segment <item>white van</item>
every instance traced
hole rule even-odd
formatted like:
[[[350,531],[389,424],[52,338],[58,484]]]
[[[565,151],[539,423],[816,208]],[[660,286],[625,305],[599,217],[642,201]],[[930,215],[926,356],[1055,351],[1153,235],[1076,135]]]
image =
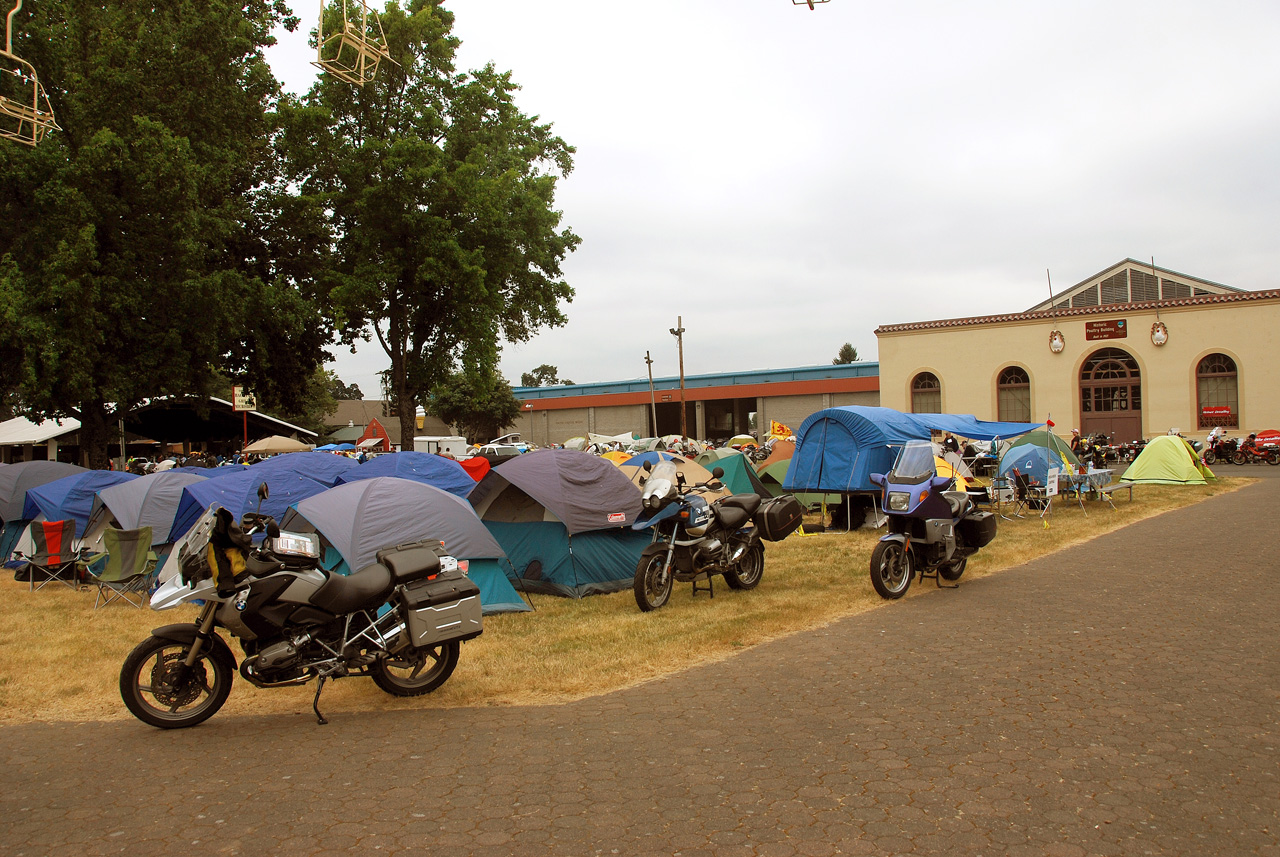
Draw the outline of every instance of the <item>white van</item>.
[[[414,441],[414,451],[434,454],[447,454],[460,460],[470,457],[469,450],[470,446],[464,437],[457,436],[415,436]]]

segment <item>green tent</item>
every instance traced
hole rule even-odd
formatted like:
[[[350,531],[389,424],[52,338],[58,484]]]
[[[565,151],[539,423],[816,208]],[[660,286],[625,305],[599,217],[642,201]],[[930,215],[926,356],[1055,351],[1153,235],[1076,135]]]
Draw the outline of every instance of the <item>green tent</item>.
[[[1012,442],[1008,449],[1012,450],[1024,445],[1032,445],[1042,447],[1059,454],[1066,465],[1079,466],[1081,462],[1076,455],[1072,452],[1068,443],[1046,428],[1033,430],[1022,435]]]
[[[1119,479],[1124,482],[1146,484],[1206,484],[1207,480],[1216,478],[1187,441],[1181,437],[1166,435],[1153,438]]]
[[[782,487],[791,462],[790,458],[776,460],[758,471],[759,479],[771,496],[775,497],[787,493]],[[838,494],[804,493],[794,493],[795,498],[808,509],[819,507],[824,501],[829,505],[836,505],[843,501],[842,495]]]
[[[761,482],[749,460],[741,452],[718,449],[697,456],[696,462],[710,471],[717,466],[725,472],[719,479],[732,493],[756,493],[763,497],[773,496]]]

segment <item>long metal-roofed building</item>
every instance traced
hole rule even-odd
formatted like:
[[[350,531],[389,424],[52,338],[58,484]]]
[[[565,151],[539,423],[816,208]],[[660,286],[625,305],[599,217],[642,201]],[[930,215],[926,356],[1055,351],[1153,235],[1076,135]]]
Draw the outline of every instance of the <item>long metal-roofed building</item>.
[[[773,420],[795,429],[809,415],[828,406],[879,405],[879,363],[871,361],[840,365],[827,365],[684,376],[687,432],[689,436],[710,441],[748,433],[766,434]],[[679,377],[654,378],[652,397],[648,379],[543,387],[516,387],[513,392],[522,405],[522,414],[513,429],[520,432],[524,440],[546,446],[591,433],[616,435],[628,432],[647,438],[681,433]]]

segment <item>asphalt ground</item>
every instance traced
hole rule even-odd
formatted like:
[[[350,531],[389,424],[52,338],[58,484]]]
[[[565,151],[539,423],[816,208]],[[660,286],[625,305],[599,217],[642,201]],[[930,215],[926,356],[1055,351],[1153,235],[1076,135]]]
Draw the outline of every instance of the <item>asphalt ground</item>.
[[[1280,855],[1280,567],[1273,548],[1280,479],[1269,479],[990,577],[913,598],[626,691],[556,706],[342,715],[323,728],[304,716],[218,717],[195,729],[163,732],[135,722],[30,724],[0,728],[0,855],[184,854],[721,855],[947,854],[952,855]]]

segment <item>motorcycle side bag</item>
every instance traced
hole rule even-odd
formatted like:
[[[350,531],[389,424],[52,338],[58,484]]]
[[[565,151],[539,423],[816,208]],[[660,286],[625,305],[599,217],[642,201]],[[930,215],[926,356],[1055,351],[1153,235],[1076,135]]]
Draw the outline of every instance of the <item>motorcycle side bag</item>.
[[[974,513],[963,519],[959,525],[963,542],[966,547],[979,548],[986,546],[995,538],[997,531],[997,518],[992,512],[984,511]]]
[[[753,522],[763,539],[770,541],[781,541],[800,527],[805,507],[791,494],[784,495],[764,501],[753,517]]]
[[[428,540],[398,546],[376,552],[376,560],[390,571],[396,584],[406,584],[438,574],[440,570],[440,561],[439,556],[440,542]]]
[[[423,647],[446,641],[471,639],[482,633],[481,599],[478,586],[460,573],[439,575],[433,579],[419,580],[403,587],[400,594],[400,603],[413,644],[417,647]]]

